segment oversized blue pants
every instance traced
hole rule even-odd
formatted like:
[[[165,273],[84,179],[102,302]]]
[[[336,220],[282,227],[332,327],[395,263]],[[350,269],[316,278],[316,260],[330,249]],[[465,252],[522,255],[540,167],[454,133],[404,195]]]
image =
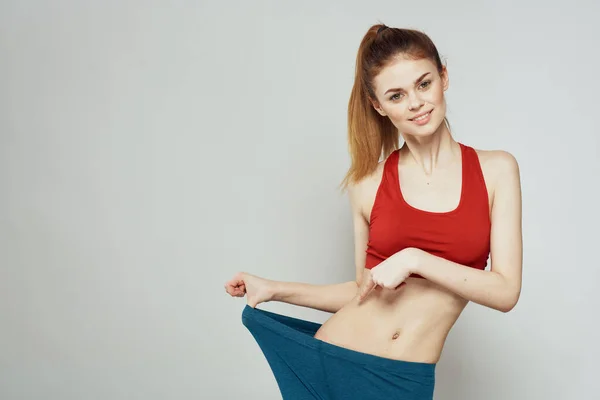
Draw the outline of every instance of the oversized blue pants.
[[[242,322],[250,332],[260,347],[273,373],[284,400],[428,400],[433,398],[436,364],[396,360],[356,351],[328,343],[314,337],[321,324],[250,307],[246,305],[242,314]]]

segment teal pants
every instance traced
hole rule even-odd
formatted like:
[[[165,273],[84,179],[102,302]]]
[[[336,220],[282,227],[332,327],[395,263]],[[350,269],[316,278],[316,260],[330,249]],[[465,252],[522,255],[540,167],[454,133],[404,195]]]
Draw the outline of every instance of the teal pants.
[[[272,371],[284,400],[432,400],[435,381],[435,364],[395,360],[352,350],[325,342],[313,337],[321,324],[250,307],[246,305],[242,314],[242,322],[256,340]]]

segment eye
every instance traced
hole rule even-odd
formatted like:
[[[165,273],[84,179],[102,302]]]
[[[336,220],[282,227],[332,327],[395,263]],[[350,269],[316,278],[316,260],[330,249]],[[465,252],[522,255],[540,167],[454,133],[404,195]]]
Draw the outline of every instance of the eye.
[[[420,86],[422,88],[427,88],[431,83],[431,81],[429,80],[425,81],[423,81]]]
[[[398,99],[400,98],[395,96],[400,96],[401,94],[402,93],[397,93],[393,95],[390,98],[390,100],[400,100]]]

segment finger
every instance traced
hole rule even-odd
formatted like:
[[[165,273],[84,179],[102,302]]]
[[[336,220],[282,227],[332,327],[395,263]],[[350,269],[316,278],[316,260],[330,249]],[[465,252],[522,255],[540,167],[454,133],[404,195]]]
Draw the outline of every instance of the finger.
[[[244,283],[244,281],[242,279],[234,278],[227,282],[227,285],[232,286],[237,286],[242,283]]]
[[[243,283],[239,285],[231,288],[232,290],[239,291],[244,291],[244,292],[246,291],[246,287]]]
[[[245,285],[243,284],[239,286],[235,286],[227,285],[225,287],[225,291],[229,294],[233,296],[242,296],[245,294],[246,290]]]
[[[377,286],[377,285],[375,282],[371,281],[370,283],[365,289],[362,293],[360,297],[359,302],[360,302],[364,301]]]
[[[227,292],[233,297],[244,297],[245,293],[237,290],[231,292]]]
[[[361,290],[360,296],[359,297],[359,301],[361,301],[368,296],[369,293],[373,290],[376,285],[375,281],[374,281],[370,275],[369,275],[366,281]]]
[[[243,281],[229,281],[226,285],[226,291],[227,289],[229,293],[230,292],[238,289],[241,288],[245,290],[245,285]]]
[[[375,273],[374,273],[371,278],[376,287],[377,286],[385,287],[385,283],[384,280],[379,274]]]

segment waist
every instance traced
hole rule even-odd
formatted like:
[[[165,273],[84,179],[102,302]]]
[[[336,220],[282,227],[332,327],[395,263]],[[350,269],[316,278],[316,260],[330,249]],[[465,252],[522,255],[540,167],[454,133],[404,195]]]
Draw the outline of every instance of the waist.
[[[315,336],[324,341],[354,350],[394,359],[419,362],[436,363],[439,359],[447,335],[466,305],[467,301],[440,287],[424,279],[416,278],[409,278],[404,286],[395,291],[378,287],[370,293],[369,297],[359,304],[356,297],[324,323]]]

